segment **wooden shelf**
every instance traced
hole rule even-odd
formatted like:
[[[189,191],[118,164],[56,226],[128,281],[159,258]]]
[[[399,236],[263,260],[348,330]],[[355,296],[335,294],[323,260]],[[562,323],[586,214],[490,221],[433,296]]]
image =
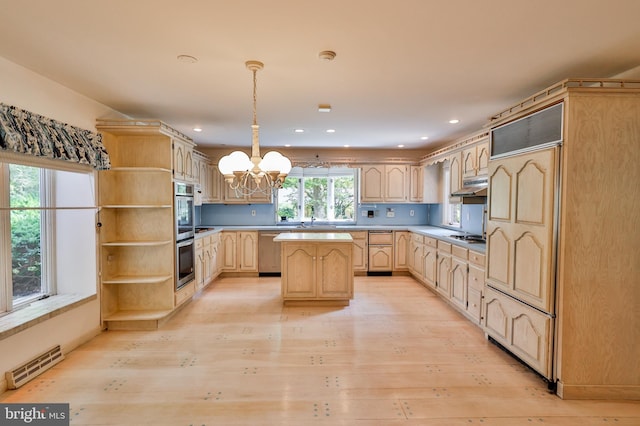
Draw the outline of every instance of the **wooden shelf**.
[[[172,275],[146,275],[142,276],[126,275],[122,275],[120,276],[116,276],[105,279],[102,280],[102,284],[157,284],[162,283],[172,278]]]
[[[105,242],[100,245],[105,246],[117,246],[138,247],[136,246],[143,247],[160,246],[168,244],[173,244],[173,240],[162,240],[160,241],[119,241]]]
[[[168,204],[148,205],[116,205],[111,204],[107,205],[102,205],[101,208],[120,209],[161,209],[172,208],[172,205]]]
[[[105,172],[132,172],[139,173],[139,172],[146,173],[144,172],[153,173],[157,172],[160,173],[172,173],[172,169],[157,167],[113,167]]]
[[[104,318],[105,321],[134,321],[157,320],[164,318],[172,313],[174,309],[168,309],[164,310],[134,310],[118,311],[113,313],[109,315]]]

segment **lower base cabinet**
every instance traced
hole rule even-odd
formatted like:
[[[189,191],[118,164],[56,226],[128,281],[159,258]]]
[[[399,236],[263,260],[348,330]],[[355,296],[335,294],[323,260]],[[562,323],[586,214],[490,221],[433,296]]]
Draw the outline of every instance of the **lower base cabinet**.
[[[353,272],[352,245],[341,243],[337,244],[323,243],[287,243],[283,242],[281,246],[282,254],[282,296],[284,301],[317,300],[340,300],[348,302],[353,296]]]
[[[484,327],[487,334],[507,349],[523,359],[531,367],[547,378],[551,378],[552,342],[553,319],[549,316],[487,286],[484,296]]]

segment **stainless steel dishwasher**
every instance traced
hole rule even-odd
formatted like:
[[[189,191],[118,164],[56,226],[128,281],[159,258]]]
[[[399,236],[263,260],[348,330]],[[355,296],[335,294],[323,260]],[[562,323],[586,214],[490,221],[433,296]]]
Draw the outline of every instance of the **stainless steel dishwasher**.
[[[277,232],[265,232],[259,232],[258,251],[258,263],[259,275],[264,276],[279,276],[281,272],[281,250],[280,243],[273,241],[273,238],[280,234]]]

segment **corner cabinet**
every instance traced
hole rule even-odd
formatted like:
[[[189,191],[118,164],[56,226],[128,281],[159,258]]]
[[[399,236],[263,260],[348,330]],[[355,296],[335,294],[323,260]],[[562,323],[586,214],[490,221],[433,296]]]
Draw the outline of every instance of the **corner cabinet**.
[[[101,320],[106,329],[155,329],[170,316],[178,305],[189,298],[189,289],[193,289],[193,284],[185,286],[179,294],[175,292],[175,279],[174,262],[175,250],[173,210],[173,158],[172,141],[176,136],[170,128],[160,122],[141,122],[99,120],[96,127],[102,134],[105,147],[110,154],[112,169],[98,172],[99,228],[100,262]]]

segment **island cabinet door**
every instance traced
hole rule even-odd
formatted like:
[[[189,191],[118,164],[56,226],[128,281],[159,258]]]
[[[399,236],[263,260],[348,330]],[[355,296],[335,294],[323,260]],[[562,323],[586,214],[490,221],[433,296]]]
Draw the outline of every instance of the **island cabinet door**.
[[[307,298],[311,298],[316,297],[316,286],[315,282],[316,278],[316,246],[309,244],[288,244],[282,244],[282,250],[281,262],[282,270],[282,295],[284,299]]]
[[[317,285],[319,298],[330,299],[339,298],[337,299],[351,298],[353,291],[353,274],[352,249],[351,245],[342,244],[332,245],[322,244],[318,246],[317,255]]]

